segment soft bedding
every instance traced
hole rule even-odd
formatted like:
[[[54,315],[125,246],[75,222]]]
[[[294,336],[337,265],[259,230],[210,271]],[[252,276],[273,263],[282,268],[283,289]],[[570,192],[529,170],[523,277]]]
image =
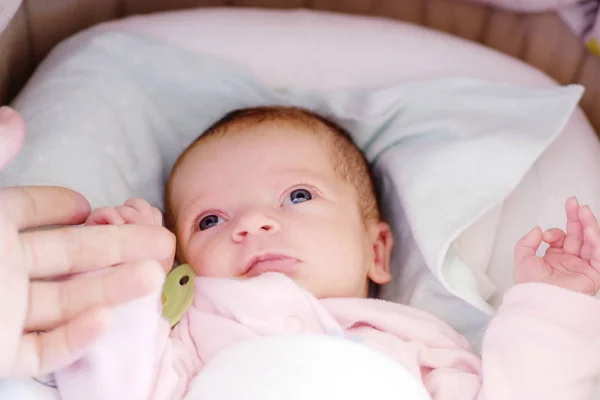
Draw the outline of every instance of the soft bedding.
[[[370,18],[301,10],[287,11],[272,11],[248,9],[217,8],[211,9],[179,11],[132,17],[99,25],[96,30],[139,33],[194,52],[242,65],[268,87],[313,90],[340,89],[366,89],[441,78],[467,77],[534,87],[552,87],[557,84],[540,71],[520,61],[478,44],[428,29],[383,18]],[[563,203],[565,198],[574,194],[594,209],[600,208],[600,186],[589,183],[600,181],[600,142],[581,110],[577,108],[561,133],[532,166],[521,182],[507,198],[476,221],[456,239],[462,253],[473,272],[480,277],[480,291],[489,295],[489,303],[496,308],[502,295],[512,284],[512,276],[506,265],[512,262],[512,249],[517,238],[535,224],[545,227],[563,224]],[[408,283],[400,289],[395,285],[389,285],[384,292],[385,297],[404,301],[410,296],[414,304],[443,315],[454,314],[461,324],[470,324],[460,312],[461,306],[450,307],[451,302],[436,280],[428,282],[427,275],[416,274],[399,277]],[[422,265],[422,255],[410,250],[403,261]],[[538,1],[537,5],[548,5],[552,2]],[[415,288],[414,292],[406,291],[406,287]]]
[[[398,237],[394,263],[396,277],[427,273],[444,289],[466,303],[464,315],[489,315],[494,310],[478,287],[485,287],[465,262],[454,240],[480,217],[509,195],[543,151],[554,141],[569,119],[582,93],[581,87],[533,88],[462,78],[429,80],[375,89],[309,91],[290,88],[275,90],[258,82],[243,68],[141,36],[123,33],[104,33],[70,40],[53,53],[13,104],[23,114],[29,129],[24,150],[2,175],[2,184],[54,184],[67,186],[82,192],[94,207],[119,204],[129,197],[142,197],[161,208],[163,185],[177,155],[207,127],[224,113],[234,108],[263,104],[293,104],[313,109],[336,120],[348,129],[373,163],[384,192],[383,206]],[[419,284],[398,278],[394,284],[401,302],[411,304]],[[411,247],[422,252],[422,262],[405,262]]]

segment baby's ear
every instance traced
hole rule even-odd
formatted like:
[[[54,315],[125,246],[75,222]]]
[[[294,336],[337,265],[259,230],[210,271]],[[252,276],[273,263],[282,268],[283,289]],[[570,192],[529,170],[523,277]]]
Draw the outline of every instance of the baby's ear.
[[[390,261],[394,240],[390,225],[381,221],[371,225],[368,230],[368,235],[373,251],[373,261],[368,271],[368,276],[375,284],[387,284],[391,279],[391,270]]]

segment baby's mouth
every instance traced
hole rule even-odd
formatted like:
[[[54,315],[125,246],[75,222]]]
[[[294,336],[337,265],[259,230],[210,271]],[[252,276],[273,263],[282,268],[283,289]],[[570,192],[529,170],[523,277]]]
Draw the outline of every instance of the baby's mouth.
[[[293,273],[296,269],[299,262],[297,259],[281,254],[267,253],[252,258],[252,259],[247,266],[245,274],[248,277],[255,277],[267,272],[280,272],[288,275]]]

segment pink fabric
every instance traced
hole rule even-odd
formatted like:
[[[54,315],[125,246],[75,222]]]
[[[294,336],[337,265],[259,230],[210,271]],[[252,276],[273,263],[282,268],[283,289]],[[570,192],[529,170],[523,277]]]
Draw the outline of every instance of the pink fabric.
[[[316,299],[284,275],[269,273],[247,281],[213,278],[196,278],[196,297],[192,307],[170,334],[166,321],[160,318],[152,299],[124,307],[128,317],[145,326],[136,332],[119,325],[114,328],[115,333],[126,341],[112,341],[98,353],[89,355],[55,376],[62,399],[182,399],[191,381],[219,351],[237,342],[261,336],[304,333],[341,335],[382,352],[403,365],[424,383],[433,399],[480,399],[491,400],[520,399],[569,400],[588,399],[600,366],[600,300],[545,284],[520,284],[508,291],[498,313],[491,323],[485,336],[482,361],[470,351],[468,342],[448,326],[434,317],[412,308],[376,299]],[[146,343],[144,348],[135,343]]]

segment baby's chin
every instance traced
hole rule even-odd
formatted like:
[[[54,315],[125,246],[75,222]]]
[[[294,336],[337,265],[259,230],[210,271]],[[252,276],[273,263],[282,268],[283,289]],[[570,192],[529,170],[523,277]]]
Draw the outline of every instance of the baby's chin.
[[[368,282],[363,291],[357,288],[328,286],[321,283],[317,283],[313,281],[307,280],[300,277],[290,277],[297,285],[311,294],[318,299],[337,298],[368,298]]]
[[[275,271],[268,271],[256,276],[243,275],[232,278],[242,280],[250,280],[258,278],[267,276],[280,277],[284,277],[288,278],[294,282],[298,287],[310,293],[314,296],[318,298],[323,298],[318,295],[322,292],[322,289],[310,284],[310,282],[305,279],[294,274]]]
[[[339,287],[329,286],[320,282],[316,282],[312,279],[300,275],[296,272],[267,271],[258,275],[247,275],[249,274],[234,275],[226,273],[204,274],[194,268],[193,264],[190,264],[197,276],[220,278],[226,278],[238,280],[250,280],[268,274],[285,276],[291,280],[299,287],[310,293],[318,299],[335,298],[367,298],[369,293],[368,288],[368,281],[363,288]]]

